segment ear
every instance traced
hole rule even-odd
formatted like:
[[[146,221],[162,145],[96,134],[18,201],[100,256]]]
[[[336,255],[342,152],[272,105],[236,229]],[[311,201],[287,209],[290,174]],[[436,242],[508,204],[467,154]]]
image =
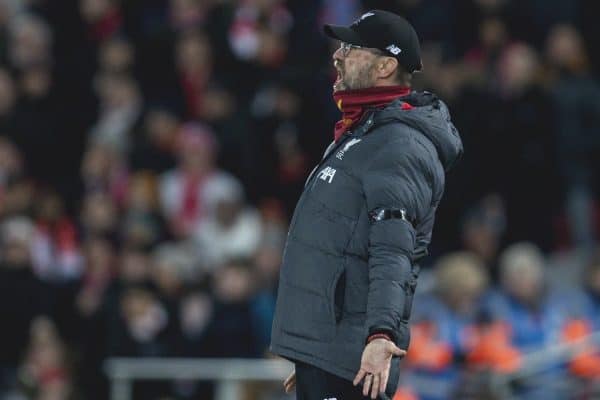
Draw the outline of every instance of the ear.
[[[393,57],[386,57],[376,63],[376,74],[379,79],[387,79],[392,77],[395,73],[398,67],[398,60]]]

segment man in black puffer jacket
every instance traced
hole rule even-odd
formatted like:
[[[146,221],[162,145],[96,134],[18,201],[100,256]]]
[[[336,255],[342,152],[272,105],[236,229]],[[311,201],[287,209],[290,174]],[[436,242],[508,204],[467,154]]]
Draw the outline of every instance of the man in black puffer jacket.
[[[414,30],[406,20],[389,12],[374,10],[364,14],[349,27],[325,25],[325,33],[343,42],[332,58],[339,74],[334,86],[334,98],[343,115],[335,128],[335,139],[307,180],[291,222],[281,268],[277,303],[273,325],[271,351],[295,362],[295,372],[284,382],[288,391],[296,386],[298,400],[392,398],[398,384],[399,362],[409,344],[408,322],[419,269],[417,263],[427,252],[437,208],[444,190],[445,173],[462,154],[462,144],[445,105],[433,94],[410,91],[410,79],[413,72],[421,69],[418,38]]]

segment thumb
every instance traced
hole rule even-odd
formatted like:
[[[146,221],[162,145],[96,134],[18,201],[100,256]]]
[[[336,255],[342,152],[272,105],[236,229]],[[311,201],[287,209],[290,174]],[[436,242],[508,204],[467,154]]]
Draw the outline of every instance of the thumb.
[[[397,347],[394,343],[390,343],[390,351],[393,355],[398,356],[404,356],[406,355],[406,351]]]

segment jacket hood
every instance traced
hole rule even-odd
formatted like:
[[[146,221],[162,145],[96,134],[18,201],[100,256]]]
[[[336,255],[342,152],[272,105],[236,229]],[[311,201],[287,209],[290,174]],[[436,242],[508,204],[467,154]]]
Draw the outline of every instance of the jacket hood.
[[[388,120],[398,120],[416,129],[429,139],[434,145],[445,171],[451,169],[463,154],[463,145],[457,130],[451,121],[450,114],[446,105],[434,94],[427,92],[413,92],[409,95],[393,101],[389,106],[375,114],[375,122],[384,123]],[[410,104],[411,108],[401,107],[402,102]]]

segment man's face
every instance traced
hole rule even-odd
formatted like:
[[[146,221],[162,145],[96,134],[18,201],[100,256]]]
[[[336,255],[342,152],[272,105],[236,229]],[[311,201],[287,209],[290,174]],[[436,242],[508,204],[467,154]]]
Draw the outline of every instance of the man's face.
[[[345,50],[341,47],[333,53],[334,65],[338,73],[337,78],[333,86],[333,91],[364,89],[374,86],[376,79],[374,73],[374,68],[377,55],[368,49],[358,48],[352,48]]]

